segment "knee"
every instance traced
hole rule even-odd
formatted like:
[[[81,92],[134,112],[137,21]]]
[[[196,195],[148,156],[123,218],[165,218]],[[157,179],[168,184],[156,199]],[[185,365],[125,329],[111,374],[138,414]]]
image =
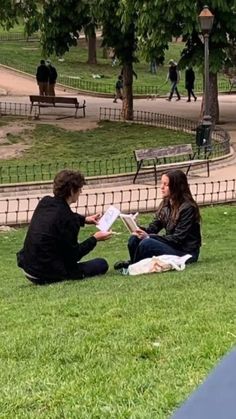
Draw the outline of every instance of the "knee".
[[[138,245],[140,241],[137,236],[131,235],[129,238],[128,243],[128,247],[131,248],[135,246],[135,247],[138,246]]]
[[[108,263],[105,259],[101,258],[98,258],[97,260],[99,267],[99,274],[101,274],[101,275],[106,273],[108,271],[109,267]]]

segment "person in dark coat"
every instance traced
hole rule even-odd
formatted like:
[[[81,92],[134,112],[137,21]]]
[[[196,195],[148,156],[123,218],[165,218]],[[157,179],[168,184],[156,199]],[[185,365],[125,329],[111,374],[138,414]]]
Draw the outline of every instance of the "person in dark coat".
[[[185,86],[188,93],[188,98],[187,102],[191,102],[191,95],[194,99],[195,102],[197,99],[196,95],[194,93],[194,87],[195,75],[194,71],[192,67],[187,67],[187,68],[185,72]]]
[[[18,266],[24,270],[25,275],[31,282],[41,285],[69,279],[82,279],[97,275],[105,274],[108,269],[108,264],[106,260],[102,258],[98,258],[83,262],[80,260],[93,250],[99,241],[103,241],[108,239],[112,236],[112,232],[97,231],[82,242],[78,242],[77,238],[81,227],[87,224],[97,224],[100,217],[100,214],[85,217],[72,211],[70,205],[77,201],[85,181],[84,176],[79,172],[68,170],[63,170],[55,176],[53,187],[54,196],[46,196],[41,199],[35,210],[27,232],[23,247],[17,254],[17,260]]]
[[[49,79],[48,94],[51,96],[55,96],[55,88],[57,77],[58,76],[56,68],[52,65],[50,60],[47,60],[46,63],[48,67],[49,71]]]
[[[36,76],[37,83],[39,87],[39,95],[44,96],[44,95],[48,95],[49,71],[49,69],[45,62],[45,60],[41,60],[40,63],[41,64],[37,67]]]
[[[177,101],[181,99],[181,97],[179,93],[177,85],[178,85],[180,79],[180,75],[177,64],[173,59],[169,61],[169,67],[167,77],[167,81],[169,80],[171,84],[171,88],[169,96],[167,100],[171,101],[174,93],[175,92],[177,96]]]
[[[162,175],[161,182],[162,201],[158,209],[155,217],[148,227],[139,227],[130,237],[128,243],[128,247],[130,258],[128,261],[120,261],[115,263],[114,268],[119,270],[123,268],[127,268],[130,264],[135,263],[143,259],[166,254],[170,255],[183,256],[187,254],[191,254],[191,258],[185,263],[197,262],[199,256],[201,243],[200,220],[200,214],[198,206],[192,196],[187,180],[186,174],[180,170],[171,170],[166,172]],[[162,229],[165,229],[165,235],[158,235]]]

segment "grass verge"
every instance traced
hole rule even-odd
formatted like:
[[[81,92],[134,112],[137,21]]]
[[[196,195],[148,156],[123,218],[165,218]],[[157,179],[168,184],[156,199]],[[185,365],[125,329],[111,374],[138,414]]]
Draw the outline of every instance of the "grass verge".
[[[93,280],[68,282],[42,287],[32,286],[15,266],[15,253],[21,246],[25,233],[24,229],[0,233],[1,261],[1,299],[0,346],[1,368],[0,376],[1,394],[0,408],[2,416],[10,419],[21,418],[140,418],[167,418],[171,413],[191,392],[200,383],[215,364],[235,343],[235,300],[236,296],[235,273],[236,264],[235,257],[236,239],[235,206],[220,206],[202,209],[203,244],[200,261],[183,271],[123,278],[112,269],[114,261],[127,256],[126,245],[128,236],[125,227],[117,222],[114,229],[121,232],[121,236],[114,236],[111,242],[99,243],[92,256],[105,255],[111,267],[107,275]],[[93,230],[85,228],[80,238],[86,237]],[[150,215],[140,217],[142,223],[148,222]]]

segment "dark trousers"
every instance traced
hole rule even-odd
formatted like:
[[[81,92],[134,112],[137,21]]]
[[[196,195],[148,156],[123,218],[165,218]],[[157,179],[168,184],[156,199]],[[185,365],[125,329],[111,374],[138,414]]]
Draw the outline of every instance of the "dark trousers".
[[[35,284],[39,285],[43,285],[53,283],[60,282],[64,280],[80,280],[98,275],[102,275],[106,273],[109,267],[109,266],[106,260],[102,258],[96,258],[89,261],[77,263],[68,273],[68,276],[65,278],[39,278],[33,277],[29,275],[25,272],[26,277]]]
[[[192,88],[187,88],[188,96],[188,101],[191,101],[191,95],[196,101],[196,97],[194,93]]]
[[[180,95],[177,87],[177,81],[173,81],[172,83],[171,81],[171,89],[169,97],[169,100],[171,100],[173,96],[174,92],[175,92],[178,98],[179,99],[180,99]]]
[[[39,95],[43,96],[48,95],[48,82],[38,82],[39,90]]]
[[[152,257],[153,256],[160,256],[166,254],[171,255],[182,256],[187,253],[189,253],[193,256],[185,263],[192,263],[197,261],[199,254],[199,250],[188,252],[186,252],[176,249],[170,245],[163,241],[163,239],[159,236],[152,237],[146,238],[141,240],[135,236],[130,236],[128,243],[128,248],[130,256],[131,263],[135,263],[143,259]]]

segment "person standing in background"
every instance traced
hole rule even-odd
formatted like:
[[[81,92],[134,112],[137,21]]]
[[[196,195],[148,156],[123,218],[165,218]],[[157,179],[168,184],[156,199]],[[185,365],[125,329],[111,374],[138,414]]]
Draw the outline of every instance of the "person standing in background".
[[[188,98],[187,102],[191,102],[191,95],[194,99],[195,102],[197,99],[196,95],[195,95],[193,90],[194,88],[195,74],[193,68],[190,66],[186,68],[185,75],[185,86],[188,93]]]
[[[51,96],[55,96],[55,88],[57,77],[57,72],[56,68],[52,65],[50,60],[48,60],[46,61],[49,71],[49,77],[48,94]]]
[[[173,59],[169,61],[169,68],[167,76],[167,82],[169,80],[171,84],[171,88],[170,92],[169,97],[167,100],[171,101],[172,98],[174,93],[175,92],[177,96],[177,101],[181,99],[177,86],[179,82],[180,78],[180,74],[177,65],[177,64]]]
[[[121,99],[122,102],[123,98],[123,78],[121,74],[120,76],[119,74],[118,79],[115,86],[116,92],[115,97],[113,101],[115,103],[117,103],[117,99]]]
[[[45,60],[41,60],[40,63],[41,64],[37,67],[36,76],[37,83],[39,87],[39,94],[40,96],[44,96],[48,95],[49,72],[49,68],[46,65]]]

